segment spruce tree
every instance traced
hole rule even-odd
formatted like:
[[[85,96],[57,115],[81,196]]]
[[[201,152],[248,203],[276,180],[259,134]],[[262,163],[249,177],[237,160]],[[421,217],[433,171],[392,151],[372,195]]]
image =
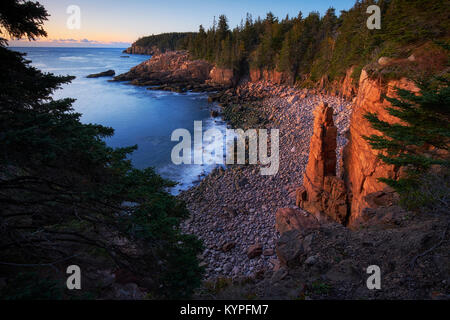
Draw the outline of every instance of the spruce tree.
[[[225,40],[228,35],[229,35],[230,31],[227,17],[224,15],[220,15],[219,18],[216,34],[217,36],[216,42],[221,43],[222,40]]]
[[[2,298],[22,298],[31,299],[48,298],[45,283],[58,283],[64,287],[66,278],[59,279],[69,264],[79,265],[89,275],[88,268],[119,270],[137,277],[139,283],[154,298],[187,298],[200,283],[201,273],[196,256],[201,250],[201,244],[195,237],[181,234],[178,223],[189,214],[184,205],[166,191],[173,183],[162,178],[151,168],[140,170],[135,169],[127,158],[137,147],[115,148],[106,145],[104,138],[113,135],[114,129],[98,125],[80,123],[80,115],[72,109],[73,98],[54,100],[52,93],[74,77],[49,74],[32,67],[23,54],[7,49],[7,39],[0,38],[0,168],[0,277],[8,280],[0,294]],[[0,30],[12,38],[33,38],[46,35],[42,26],[48,15],[44,7],[34,1],[2,0],[0,7]],[[76,293],[57,291],[51,298],[68,298]],[[101,283],[89,282],[90,286],[82,291],[95,293]],[[52,278],[50,282],[40,281],[50,273]],[[19,272],[31,272],[38,274],[25,276]]]
[[[411,194],[421,198],[419,202],[429,202],[434,199],[434,195],[416,194],[427,175],[433,174],[430,170],[433,166],[442,175],[448,174],[449,158],[450,126],[450,92],[448,78],[439,77],[432,80],[416,82],[420,90],[419,94],[403,89],[396,88],[397,97],[385,97],[393,106],[385,108],[389,114],[399,119],[399,123],[390,123],[379,119],[378,115],[374,113],[369,113],[365,116],[373,128],[380,131],[383,135],[372,135],[365,138],[375,150],[380,150],[379,158],[387,164],[394,165],[398,168],[404,168],[404,175],[397,179],[382,178],[379,180],[392,187],[400,193],[405,201],[412,201]],[[447,179],[446,185],[434,186],[448,192],[449,188]]]

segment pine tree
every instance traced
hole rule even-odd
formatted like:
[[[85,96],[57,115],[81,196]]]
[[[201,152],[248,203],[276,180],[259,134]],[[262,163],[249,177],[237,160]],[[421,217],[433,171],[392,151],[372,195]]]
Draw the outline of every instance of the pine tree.
[[[217,42],[219,42],[219,43],[223,40],[229,35],[230,31],[227,17],[224,15],[220,15],[219,18],[218,25],[216,33],[217,37]]]
[[[405,169],[405,175],[396,180],[385,178],[379,180],[395,188],[400,194],[409,199],[408,195],[419,187],[422,179],[429,173],[432,166],[438,166],[445,169],[449,167],[450,119],[450,91],[448,78],[434,78],[434,82],[430,80],[418,82],[417,85],[420,90],[419,95],[404,89],[396,89],[398,98],[385,97],[393,106],[387,108],[388,113],[402,121],[393,124],[379,119],[377,114],[369,113],[365,116],[373,128],[379,131],[384,135],[373,135],[365,138],[375,150],[383,151],[378,155],[383,162]]]
[[[72,109],[73,99],[52,99],[53,92],[74,78],[43,73],[29,64],[23,54],[7,49],[7,40],[1,37],[0,42],[0,170],[0,248],[1,264],[0,277],[8,279],[6,287],[2,286],[0,297],[46,298],[46,290],[30,290],[40,296],[31,296],[16,281],[15,275],[25,269],[39,272],[51,264],[64,274],[63,266],[53,262],[63,260],[65,266],[72,264],[94,268],[120,269],[141,279],[148,278],[152,281],[140,282],[155,298],[187,298],[200,283],[202,269],[198,265],[196,256],[201,250],[201,244],[196,238],[181,234],[178,223],[189,214],[184,205],[166,191],[173,183],[162,178],[151,168],[140,170],[134,168],[127,157],[137,147],[111,148],[103,140],[114,133],[114,129],[98,125],[81,123],[79,114]],[[11,37],[32,39],[46,34],[42,26],[48,15],[44,7],[34,1],[4,0],[0,6],[0,30]],[[25,289],[40,286],[39,277],[26,277]],[[129,244],[125,246],[117,243],[116,239]]]
[[[278,61],[277,66],[278,71],[291,73],[293,71],[292,68],[293,67],[292,58],[293,37],[292,32],[288,32],[285,37],[280,53]]]

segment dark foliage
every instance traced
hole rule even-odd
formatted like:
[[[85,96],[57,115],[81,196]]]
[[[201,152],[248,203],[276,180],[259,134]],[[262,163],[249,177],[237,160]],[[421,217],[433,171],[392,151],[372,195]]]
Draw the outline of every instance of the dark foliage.
[[[194,36],[194,33],[185,32],[187,33],[165,33],[141,38],[136,41],[135,45],[142,47],[148,47],[150,48],[155,46],[159,48],[163,52],[178,49],[185,47],[186,43],[188,37]]]
[[[200,283],[201,273],[196,256],[201,250],[201,242],[190,236],[182,235],[178,227],[179,221],[187,216],[186,207],[167,192],[167,188],[173,185],[156,174],[152,168],[141,170],[134,169],[127,157],[137,146],[113,149],[107,146],[103,139],[114,134],[114,129],[92,124],[87,125],[80,122],[80,115],[72,110],[73,99],[53,100],[52,93],[62,85],[71,81],[74,77],[46,74],[30,66],[22,54],[11,51],[2,45],[0,52],[0,150],[0,274],[10,280],[1,296],[13,298],[46,298],[46,292],[37,290],[33,286],[54,288],[52,281],[37,281],[40,277],[21,275],[22,287],[12,284],[21,270],[29,272],[30,268],[38,273],[56,270],[55,276],[65,273],[65,268],[71,264],[77,264],[83,269],[121,269],[133,274],[154,298],[187,298]],[[18,37],[32,37],[42,33],[42,21],[47,15],[44,8],[17,1],[2,2],[0,13],[4,29]]]
[[[26,37],[30,40],[35,40],[36,37],[47,35],[42,26],[43,22],[49,16],[44,7],[37,2],[29,1],[3,0],[0,4],[0,24],[5,30],[10,37],[18,39],[19,38]],[[0,39],[0,43],[5,44],[5,39]],[[0,33],[4,33],[1,29]]]
[[[189,35],[174,48],[188,49],[194,59],[205,59],[222,67],[229,68],[241,73],[250,67],[287,72],[302,85],[313,84],[325,76],[330,80],[342,78],[350,67],[355,66],[353,77],[357,80],[363,67],[381,56],[398,57],[406,52],[400,49],[406,46],[419,44],[431,40],[446,39],[449,35],[450,25],[448,1],[444,0],[431,1],[427,0],[358,0],[350,10],[341,12],[339,17],[332,7],[322,17],[315,11],[304,17],[300,11],[296,17],[279,19],[269,12],[264,19],[259,17],[255,20],[249,13],[240,25],[231,30],[227,18],[223,15],[219,17],[218,23],[214,22],[212,27],[207,31],[201,25],[198,33]],[[369,30],[365,24],[369,16],[366,11],[372,3],[380,6],[382,17],[382,30]],[[137,43],[143,43],[140,39]]]

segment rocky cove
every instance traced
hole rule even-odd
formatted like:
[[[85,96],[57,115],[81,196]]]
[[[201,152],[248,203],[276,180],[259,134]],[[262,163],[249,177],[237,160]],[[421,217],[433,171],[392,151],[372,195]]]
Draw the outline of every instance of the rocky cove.
[[[278,265],[275,252],[278,235],[275,229],[275,214],[278,208],[295,207],[296,190],[302,180],[302,176],[308,161],[309,142],[313,127],[313,111],[318,104],[325,102],[337,109],[336,120],[340,128],[339,150],[343,147],[346,140],[343,135],[349,124],[350,104],[340,98],[314,95],[299,98],[305,94],[294,89],[272,86],[266,83],[257,83],[238,87],[241,92],[257,93],[263,88],[269,88],[272,97],[264,99],[259,103],[271,120],[265,123],[266,128],[280,128],[280,165],[278,174],[268,177],[259,175],[259,166],[231,166],[225,170],[217,170],[203,180],[200,185],[180,195],[187,203],[192,215],[191,219],[185,222],[184,227],[186,231],[201,236],[207,247],[203,256],[207,269],[207,277],[229,276],[233,277],[242,275],[250,276],[262,270],[272,269]],[[279,92],[278,96],[271,92]]]
[[[268,298],[330,297],[337,298],[428,298],[441,297],[448,284],[448,259],[443,252],[448,251],[447,217],[413,214],[397,206],[397,194],[378,181],[379,177],[400,175],[394,167],[383,164],[362,136],[374,133],[363,116],[367,111],[378,112],[385,121],[396,121],[383,109],[389,104],[382,96],[392,94],[394,86],[416,90],[412,82],[405,78],[381,84],[363,71],[357,85],[349,78],[353,71],[349,70],[344,78],[331,86],[332,90],[325,90],[324,80],[314,89],[302,89],[292,85],[292,80],[275,71],[251,70],[248,76],[239,78],[230,70],[220,68],[202,60],[190,60],[187,52],[173,51],[155,55],[149,60],[114,78],[115,81],[130,81],[132,85],[146,86],[149,90],[186,91],[211,91],[210,100],[217,102],[222,114],[233,127],[250,128],[278,128],[280,132],[280,167],[277,175],[267,177],[259,175],[259,167],[254,165],[235,165],[216,169],[196,186],[180,194],[179,198],[185,201],[192,216],[181,225],[184,232],[194,234],[204,241],[205,249],[200,257],[201,265],[205,267],[205,280],[216,288],[221,281],[226,283],[223,290],[213,292],[218,296],[236,295],[237,289],[244,299],[253,296]],[[384,272],[383,280],[389,290],[371,292],[365,287],[366,269],[371,264],[379,265]],[[208,298],[208,290],[199,292],[199,297]],[[426,256],[422,253],[436,249],[436,254]],[[416,264],[419,256],[422,262]]]

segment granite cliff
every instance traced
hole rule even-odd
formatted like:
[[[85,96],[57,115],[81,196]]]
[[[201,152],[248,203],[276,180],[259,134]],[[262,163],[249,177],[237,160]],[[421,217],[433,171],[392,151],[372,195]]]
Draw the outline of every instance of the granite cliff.
[[[337,164],[336,149],[337,130],[333,122],[333,109],[324,104],[320,104],[315,112],[314,132],[310,142],[309,161],[303,177],[303,185],[297,190],[296,205],[314,214],[325,214],[340,223],[351,226],[359,224],[366,209],[392,205],[397,199],[397,195],[377,179],[381,177],[398,177],[399,173],[397,168],[382,163],[377,154],[363,137],[376,133],[364,117],[367,112],[376,112],[380,118],[393,123],[397,120],[388,114],[385,108],[390,105],[383,95],[393,96],[395,87],[418,91],[413,82],[405,78],[384,82],[370,77],[364,68],[357,86],[353,80],[354,68],[352,66],[341,80],[328,83],[326,78],[321,79],[312,93],[330,94],[345,99],[352,99],[353,110],[350,127],[346,135],[348,142],[340,156],[341,162]],[[128,72],[115,77],[115,81],[131,81],[132,84],[146,86],[153,90],[169,90],[181,92],[188,90],[199,91],[221,90],[238,86],[246,78],[240,79],[232,69],[221,68],[203,60],[191,60],[188,51],[170,51],[165,53],[157,53],[150,59],[133,68]],[[250,83],[264,83],[283,86],[288,86],[294,81],[284,73],[273,70],[250,69],[248,79]],[[381,68],[387,65],[381,58],[378,63]],[[299,98],[293,97],[291,103],[295,103]],[[339,166],[341,170],[338,177],[336,170]],[[242,95],[238,89],[235,94]],[[301,94],[300,99],[307,95]],[[266,91],[261,87],[261,92]]]
[[[158,54],[162,52],[161,51],[157,46],[148,47],[144,47],[137,45],[134,43],[133,42],[132,46],[124,50],[123,53],[132,54],[152,55]]]
[[[232,70],[218,68],[204,60],[191,60],[187,51],[168,51],[168,52],[156,54],[146,61],[133,68],[128,72],[115,77],[114,81],[131,81],[133,85],[152,86],[148,89],[161,90],[184,91],[189,90],[201,90],[205,91],[230,87],[236,84],[237,79],[234,75]]]
[[[397,167],[383,163],[378,157],[378,152],[372,148],[363,137],[378,133],[363,116],[369,112],[376,112],[381,119],[394,124],[398,119],[388,114],[386,107],[391,105],[383,96],[393,96],[396,87],[418,92],[418,88],[410,81],[405,78],[389,81],[383,84],[380,80],[371,79],[364,69],[360,78],[358,92],[354,100],[349,130],[347,134],[348,142],[343,151],[341,177],[336,177],[336,133],[332,117],[333,111],[325,105],[318,105],[315,115],[314,132],[311,140],[308,165],[303,180],[303,186],[297,190],[297,205],[309,212],[316,214],[325,214],[336,221],[352,227],[358,226],[365,219],[363,215],[369,211],[366,210],[392,205],[396,202],[397,196],[393,190],[377,179],[382,177],[397,178],[400,173]]]

